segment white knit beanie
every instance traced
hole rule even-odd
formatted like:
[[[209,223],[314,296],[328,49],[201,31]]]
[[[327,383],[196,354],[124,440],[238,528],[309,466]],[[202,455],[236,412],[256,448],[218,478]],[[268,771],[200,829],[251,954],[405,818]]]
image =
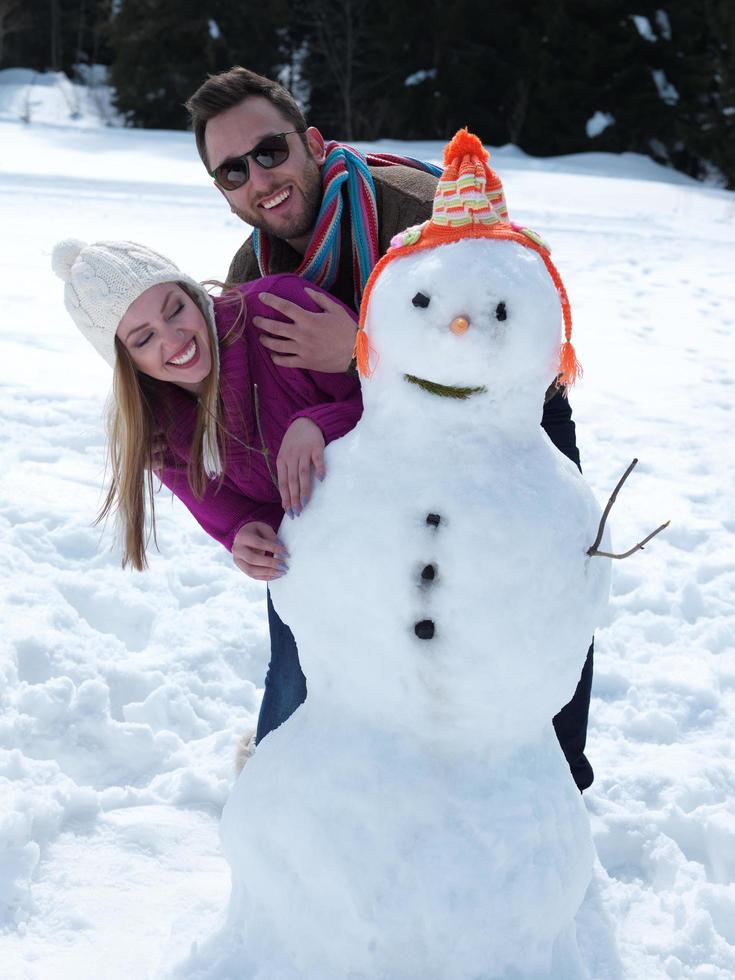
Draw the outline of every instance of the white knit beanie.
[[[211,332],[213,366],[218,373],[219,363],[218,339],[215,328],[213,303],[208,293],[198,282],[183,274],[173,262],[143,245],[126,241],[106,241],[89,244],[73,239],[58,242],[52,253],[52,269],[65,283],[64,297],[66,308],[81,331],[111,367],[115,364],[115,336],[118,325],[131,304],[149,288],[164,282],[181,282],[191,288],[200,303]]]
[[[164,282],[184,283],[197,298],[210,330],[212,363],[217,388],[219,384],[219,347],[212,299],[202,285],[181,272],[175,264],[158,253],[140,244],[126,241],[98,242],[88,245],[73,238],[58,242],[52,253],[52,268],[65,284],[64,297],[66,308],[81,331],[110,366],[115,366],[115,336],[119,323],[131,304],[149,288]],[[205,428],[203,447],[203,464],[208,476],[218,476],[222,470],[216,426],[211,413]]]

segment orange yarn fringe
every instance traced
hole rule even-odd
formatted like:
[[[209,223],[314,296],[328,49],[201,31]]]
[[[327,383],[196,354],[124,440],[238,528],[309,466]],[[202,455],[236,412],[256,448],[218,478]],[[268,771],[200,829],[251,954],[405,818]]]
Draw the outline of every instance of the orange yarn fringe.
[[[542,258],[558,292],[562,309],[564,325],[565,341],[561,344],[560,351],[557,381],[557,385],[562,386],[567,390],[575,384],[577,380],[583,376],[583,369],[577,358],[571,339],[572,325],[571,310],[566,290],[558,270],[545,250],[532,246]]]
[[[367,377],[371,376],[373,372],[370,367],[369,362],[371,348],[369,343],[369,339],[364,329],[362,327],[357,330],[355,349],[355,355],[359,374],[363,377]]]
[[[560,355],[557,380],[557,385],[562,386],[568,389],[574,385],[577,380],[583,376],[583,369],[576,356],[576,353],[570,340],[566,340],[560,347]]]

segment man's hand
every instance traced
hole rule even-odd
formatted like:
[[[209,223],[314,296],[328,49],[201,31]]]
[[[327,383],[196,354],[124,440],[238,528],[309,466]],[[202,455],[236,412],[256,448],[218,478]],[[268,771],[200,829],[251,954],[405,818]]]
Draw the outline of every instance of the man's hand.
[[[255,521],[244,525],[235,535],[232,551],[234,563],[250,577],[257,580],[266,581],[281,577],[289,569],[285,561],[289,556],[287,551],[277,537],[275,532],[267,523]]]
[[[312,470],[313,466],[319,479],[323,481],[325,474],[324,457],[325,439],[319,427],[310,419],[302,417],[293,421],[284,435],[277,459],[278,484],[283,508],[291,519],[299,515],[311,496]]]
[[[272,352],[272,360],[276,365],[332,373],[347,371],[352,359],[355,343],[356,323],[343,307],[322,293],[307,288],[306,292],[320,307],[322,311],[315,313],[305,310],[297,304],[268,293],[258,294],[261,301],[277,310],[289,318],[293,323],[286,323],[259,316],[253,318],[254,326],[276,336],[260,336],[260,342]]]

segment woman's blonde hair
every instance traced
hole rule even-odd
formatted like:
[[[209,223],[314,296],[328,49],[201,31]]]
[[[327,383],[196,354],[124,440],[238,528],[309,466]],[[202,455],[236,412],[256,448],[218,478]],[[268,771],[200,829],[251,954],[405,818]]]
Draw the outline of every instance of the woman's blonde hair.
[[[147,567],[146,549],[151,537],[157,546],[154,501],[154,474],[161,467],[170,429],[175,420],[170,411],[162,431],[157,409],[166,408],[165,389],[170,382],[157,381],[138,371],[125,345],[115,337],[116,353],[112,392],[107,411],[108,461],[111,476],[109,488],[95,524],[99,524],[114,514],[122,546],[122,568],[130,565],[140,571]],[[224,467],[224,449],[218,434],[223,426],[217,357],[212,356],[213,368],[205,379],[197,403],[195,427],[188,455],[186,478],[195,496],[201,500],[207,484],[214,476],[222,479]],[[244,296],[234,292],[228,295],[241,307],[232,327],[219,343],[227,347],[240,333],[237,329],[244,317]],[[186,283],[178,282],[179,286],[198,306],[210,327],[210,343],[217,343],[216,331],[200,298]]]

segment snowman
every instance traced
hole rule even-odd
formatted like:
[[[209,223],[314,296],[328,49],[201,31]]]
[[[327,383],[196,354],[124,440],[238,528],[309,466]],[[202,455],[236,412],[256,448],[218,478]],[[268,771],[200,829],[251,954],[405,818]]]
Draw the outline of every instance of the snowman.
[[[577,369],[567,295],[539,236],[509,222],[502,186],[477,138],[462,130],[448,145],[431,221],[398,236],[371,276],[363,299],[357,357],[364,377],[364,415],[357,429],[326,449],[327,478],[301,518],[281,528],[292,557],[289,573],[270,587],[279,613],[294,631],[308,685],[308,699],[289,721],[263,740],[233,789],[223,817],[222,836],[234,883],[226,930],[207,949],[212,975],[265,980],[567,980],[587,976],[577,945],[574,920],[590,881],[593,853],[588,817],[553,731],[551,718],[573,694],[591,637],[608,600],[609,560],[586,555],[600,523],[599,507],[575,466],[555,449],[539,425],[546,388],[552,377],[570,385]]]

